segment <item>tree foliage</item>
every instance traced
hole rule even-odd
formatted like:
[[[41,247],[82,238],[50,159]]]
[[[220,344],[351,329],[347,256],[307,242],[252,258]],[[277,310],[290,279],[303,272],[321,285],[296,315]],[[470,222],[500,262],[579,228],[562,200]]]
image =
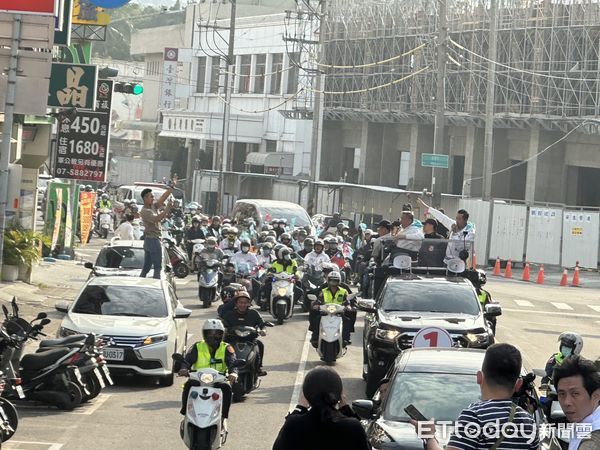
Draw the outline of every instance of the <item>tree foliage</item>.
[[[146,6],[135,3],[130,3],[122,7],[110,10],[111,22],[107,29],[106,38],[106,42],[96,42],[93,46],[93,52],[94,56],[104,58],[110,58],[118,60],[130,60],[134,59],[130,53],[131,35],[140,29],[179,24],[183,23],[185,19],[185,12],[179,8],[175,9],[178,5],[177,3],[170,9],[163,7]]]

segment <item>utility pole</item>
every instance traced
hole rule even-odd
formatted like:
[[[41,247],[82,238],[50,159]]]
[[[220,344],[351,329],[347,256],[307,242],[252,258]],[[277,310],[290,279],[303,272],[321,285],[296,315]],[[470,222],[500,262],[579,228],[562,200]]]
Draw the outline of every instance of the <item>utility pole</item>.
[[[231,0],[230,24],[229,29],[228,52],[226,63],[226,71],[224,80],[225,96],[222,136],[222,141],[218,161],[218,168],[220,168],[217,202],[217,213],[223,213],[222,209],[224,205],[224,195],[225,173],[228,169],[229,128],[230,114],[231,93],[233,85],[233,75],[235,71],[234,43],[235,33],[236,7],[236,0]]]
[[[310,177],[308,207],[309,212],[312,216],[317,213],[316,209],[318,193],[318,188],[316,184],[320,178],[321,151],[322,137],[323,112],[324,94],[322,94],[325,85],[324,80],[325,76],[316,64],[316,82],[313,103],[313,114],[311,144],[310,173]],[[317,60],[319,62],[323,60],[323,49],[325,41],[325,26],[326,0],[320,0],[319,34]]]
[[[439,154],[444,153],[445,108],[445,82],[447,54],[447,5],[446,0],[439,0],[438,34],[437,53],[436,101],[436,109],[434,127],[434,137],[433,154]],[[432,167],[431,191],[432,195],[435,189],[435,168]]]
[[[8,204],[8,173],[11,149],[12,131],[14,120],[14,108],[16,96],[16,90],[18,61],[22,21],[22,17],[19,13],[13,16],[10,58],[9,68],[7,80],[7,89],[4,108],[4,118],[2,140],[0,150],[0,267],[2,267],[3,261],[3,254],[4,248],[3,243],[6,224],[6,211]]]
[[[495,97],[495,76],[496,67],[495,63],[497,56],[497,0],[490,0],[490,11],[489,42],[489,54],[487,76],[487,87],[485,111],[486,115],[485,124],[484,147],[483,174],[482,196],[484,200],[489,200],[492,195],[493,148],[494,113]]]

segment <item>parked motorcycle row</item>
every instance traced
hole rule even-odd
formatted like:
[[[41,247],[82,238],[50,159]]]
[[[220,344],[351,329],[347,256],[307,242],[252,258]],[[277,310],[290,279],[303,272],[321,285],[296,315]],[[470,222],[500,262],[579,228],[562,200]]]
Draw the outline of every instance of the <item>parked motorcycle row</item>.
[[[20,316],[17,301],[13,298],[10,313],[6,306],[2,306],[4,318],[0,331],[0,442],[5,442],[13,436],[18,426],[18,415],[16,405],[31,402],[46,404],[68,412],[97,397],[105,386],[114,384],[102,355],[104,343],[101,337],[93,334],[79,334],[60,339],[49,339],[41,340],[35,353],[23,354],[26,342],[48,336],[42,331],[50,322],[45,313],[41,312],[32,320],[28,321]]]

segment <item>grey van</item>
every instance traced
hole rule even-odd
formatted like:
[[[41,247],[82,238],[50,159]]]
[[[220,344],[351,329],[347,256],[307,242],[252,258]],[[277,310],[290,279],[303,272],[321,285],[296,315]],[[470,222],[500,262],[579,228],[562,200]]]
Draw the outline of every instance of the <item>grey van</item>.
[[[275,219],[286,219],[288,226],[301,227],[310,227],[312,236],[316,232],[310,217],[304,208],[297,204],[285,201],[257,199],[243,199],[236,202],[232,211],[231,216],[238,224],[242,224],[246,219],[251,218],[256,222],[258,231],[263,224],[268,223]]]

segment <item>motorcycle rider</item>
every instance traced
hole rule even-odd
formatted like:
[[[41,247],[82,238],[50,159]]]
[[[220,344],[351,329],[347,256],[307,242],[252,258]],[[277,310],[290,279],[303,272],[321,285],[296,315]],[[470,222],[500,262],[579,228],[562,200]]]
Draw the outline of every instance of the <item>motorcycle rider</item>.
[[[204,244],[204,248],[200,251],[199,255],[198,270],[198,280],[206,262],[212,260],[222,261],[224,257],[223,251],[218,247],[216,237],[211,236],[206,239]],[[221,270],[218,273],[218,284],[220,288],[223,276]]]
[[[240,245],[240,241],[237,236],[238,236],[238,229],[235,227],[230,227],[227,231],[224,239],[220,242],[220,247],[224,252],[228,252],[232,255],[239,251]]]
[[[186,230],[186,247],[189,259],[192,260],[192,254],[194,243],[190,241],[198,239],[205,239],[204,233],[200,226],[201,222],[198,216],[193,216],[191,227]]]
[[[298,271],[298,265],[296,261],[291,258],[291,250],[283,245],[276,253],[277,258],[270,267],[269,271],[276,274],[285,272],[287,274],[299,276]],[[267,277],[263,286],[263,294],[264,298],[269,299],[271,294],[272,282],[271,277]],[[294,287],[294,294],[295,298],[301,298],[303,292],[296,284]]]
[[[247,291],[243,290],[237,292],[233,298],[234,308],[224,313],[223,320],[224,326],[228,329],[237,326],[248,326],[258,328],[260,336],[266,336],[266,324],[258,312],[251,308],[251,299]],[[258,339],[256,341],[259,351],[259,364],[257,372],[257,376],[264,376],[268,373],[262,369],[262,365],[264,358],[264,343]]]
[[[276,219],[274,222],[274,230],[276,234],[276,238],[279,240],[282,234],[286,232],[286,226],[287,222],[286,219]]]
[[[257,257],[258,266],[265,267],[268,265],[270,266],[275,259],[275,257],[272,252],[274,246],[269,242],[264,242],[260,247],[260,253]]]
[[[236,359],[235,352],[232,346],[223,341],[224,334],[225,330],[221,321],[217,319],[207,319],[202,328],[202,333],[203,339],[192,346],[186,355],[179,371],[179,376],[188,376],[190,370],[198,370],[206,368],[212,368],[223,374],[227,374],[229,383],[215,383],[213,387],[221,389],[223,397],[223,405],[222,412],[223,428],[227,429],[227,420],[231,403],[232,395],[231,384],[235,383],[238,377],[237,369],[232,366]],[[180,414],[185,415],[189,392],[194,382],[189,380],[184,385],[182,396],[182,403]]]
[[[299,229],[297,232],[296,238],[293,242],[292,245],[294,249],[296,252],[300,252],[303,250],[304,246],[304,242],[306,241],[308,234],[306,230],[304,229]]]
[[[574,355],[580,355],[583,345],[583,339],[578,333],[566,331],[568,332],[562,332],[558,339],[560,343],[559,348],[559,352],[553,354],[547,362],[545,368],[546,375],[542,380],[542,384],[548,383],[552,381],[552,375],[555,367],[560,366],[564,361],[567,358]]]
[[[213,216],[211,220],[211,224],[210,225],[207,229],[205,234],[208,238],[208,236],[212,236],[219,240],[221,236],[221,218],[218,216]]]
[[[108,209],[112,209],[112,203],[109,198],[108,194],[104,193],[101,197],[100,201],[98,203],[97,207],[98,209],[102,209],[106,208]]]
[[[324,252],[324,243],[321,239],[317,239],[314,244],[313,251],[307,254],[305,258],[305,264],[313,267],[317,270],[321,270],[324,263],[329,263],[330,259],[328,255]]]
[[[308,237],[303,241],[303,248],[298,250],[297,254],[301,257],[305,259],[308,254],[312,252],[314,248],[314,241],[312,238]]]
[[[330,236],[324,239],[325,247],[325,252],[326,254],[330,259],[335,256],[338,252],[338,245],[337,240],[334,236]]]
[[[235,263],[238,268],[240,264],[247,264],[249,267],[251,269],[258,266],[258,259],[254,253],[250,252],[251,244],[250,239],[242,239],[240,242],[240,252],[236,253],[230,258],[230,262]]]
[[[348,309],[351,305],[347,298],[348,292],[340,286],[341,280],[340,272],[335,271],[331,271],[327,278],[327,287],[322,289],[317,299],[313,304],[309,316],[309,329],[312,333],[311,340],[311,344],[316,348],[318,344],[318,338],[317,334],[319,331],[321,317],[319,307],[324,304],[332,303],[342,305]],[[342,337],[344,346],[350,345],[350,336],[351,324],[349,319],[345,313],[342,317],[343,321]]]
[[[483,310],[485,311],[485,305],[493,302],[491,294],[483,288],[487,281],[487,276],[485,271],[481,269],[476,269],[477,275],[473,283],[474,286]],[[497,317],[493,317],[489,319],[492,326],[492,329],[495,334],[496,329]]]
[[[292,238],[290,234],[290,233],[285,232],[280,235],[279,240],[282,244],[291,249],[292,249]]]

